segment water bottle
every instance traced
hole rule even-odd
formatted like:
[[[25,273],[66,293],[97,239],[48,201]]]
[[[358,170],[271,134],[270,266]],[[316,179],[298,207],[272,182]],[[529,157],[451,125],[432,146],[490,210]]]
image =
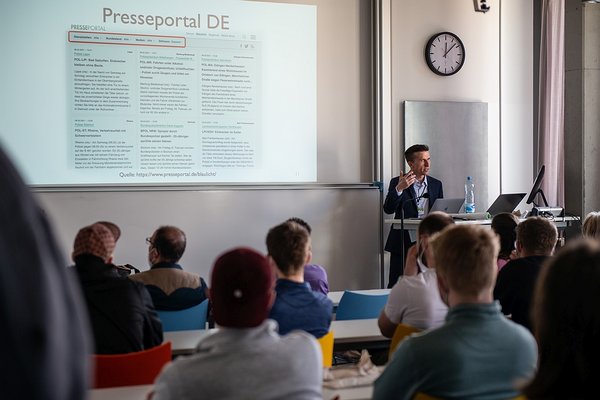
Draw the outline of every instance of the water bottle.
[[[465,185],[465,213],[475,213],[475,186],[472,177],[468,175]]]

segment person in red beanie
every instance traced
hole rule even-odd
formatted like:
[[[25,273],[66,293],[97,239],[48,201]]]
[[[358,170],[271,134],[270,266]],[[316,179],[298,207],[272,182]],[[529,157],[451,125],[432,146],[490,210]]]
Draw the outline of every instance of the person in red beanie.
[[[278,335],[276,322],[266,319],[274,300],[274,268],[266,257],[251,248],[236,248],[220,256],[213,267],[209,292],[215,321],[219,327],[218,331],[202,340],[197,349],[197,354],[187,357],[180,357],[166,367],[156,381],[153,400],[214,398],[223,399],[321,399],[322,373],[322,355],[318,344],[312,336],[303,332],[294,332],[284,336]]]

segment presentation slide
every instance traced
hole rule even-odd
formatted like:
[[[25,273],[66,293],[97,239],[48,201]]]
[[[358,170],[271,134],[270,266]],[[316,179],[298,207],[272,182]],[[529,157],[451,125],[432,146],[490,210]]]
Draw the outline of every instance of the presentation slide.
[[[28,184],[35,186],[103,186],[261,183],[259,184],[317,182],[317,77],[316,72],[317,6],[245,1],[199,0],[105,2],[96,0],[47,2],[29,0],[4,3],[0,8],[0,30],[3,56],[0,65],[0,142],[16,162]]]

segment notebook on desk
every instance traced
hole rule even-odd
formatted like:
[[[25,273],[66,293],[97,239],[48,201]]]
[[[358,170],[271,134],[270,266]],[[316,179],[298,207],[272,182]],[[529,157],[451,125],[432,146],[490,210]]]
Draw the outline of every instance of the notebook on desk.
[[[464,198],[438,198],[433,204],[429,212],[438,211],[444,212],[450,214],[458,213],[461,209],[464,203]]]
[[[488,209],[487,212],[493,216],[505,212],[512,213],[525,196],[527,193],[515,193],[513,194],[502,194],[498,196],[498,197]]]

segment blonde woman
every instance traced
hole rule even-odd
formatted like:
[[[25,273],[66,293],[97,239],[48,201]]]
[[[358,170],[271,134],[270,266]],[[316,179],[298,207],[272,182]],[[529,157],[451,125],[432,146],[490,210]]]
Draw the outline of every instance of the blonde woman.
[[[598,240],[600,240],[600,212],[590,212],[586,217],[582,226],[582,235],[587,238]]]

